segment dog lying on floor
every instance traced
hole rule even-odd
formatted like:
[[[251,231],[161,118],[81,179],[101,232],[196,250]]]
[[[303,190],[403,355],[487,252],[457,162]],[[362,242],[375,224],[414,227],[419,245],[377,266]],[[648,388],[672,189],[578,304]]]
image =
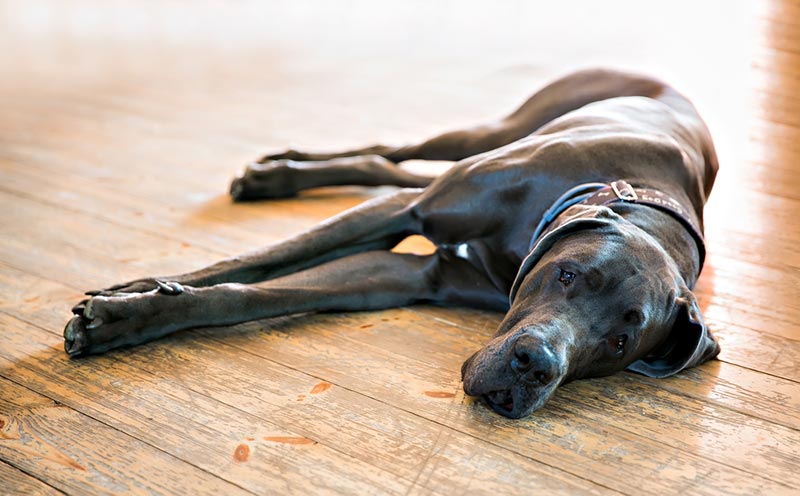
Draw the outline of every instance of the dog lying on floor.
[[[498,310],[507,312],[493,340],[463,363],[462,376],[466,394],[483,397],[494,412],[517,419],[541,407],[560,384],[579,378],[603,376],[627,369],[653,377],[666,377],[715,357],[720,348],[703,321],[692,290],[703,264],[702,210],[714,182],[718,164],[709,132],[691,102],[667,85],[649,77],[607,70],[586,70],[563,77],[535,93],[518,110],[497,122],[447,133],[418,144],[397,147],[377,146],[335,154],[288,152],[267,156],[252,164],[230,186],[236,201],[293,196],[300,190],[327,185],[398,185],[397,193],[366,202],[284,242],[182,275],[141,279],[86,294],[91,297],[78,304],[64,332],[66,352],[74,357],[142,343],[187,328],[225,325],[301,312],[374,310],[422,302]],[[408,159],[451,160],[456,164],[438,179],[412,174],[395,165]],[[435,253],[424,256],[394,253],[389,250],[411,234],[424,235],[438,247]]]

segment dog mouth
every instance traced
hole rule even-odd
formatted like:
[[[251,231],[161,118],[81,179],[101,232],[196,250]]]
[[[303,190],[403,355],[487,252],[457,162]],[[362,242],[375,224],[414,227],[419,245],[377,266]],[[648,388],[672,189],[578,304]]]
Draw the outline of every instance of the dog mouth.
[[[499,390],[490,392],[483,395],[483,397],[487,404],[498,414],[509,417],[513,415],[515,405],[514,396],[510,389],[503,390]]]
[[[555,387],[540,389],[534,391],[528,390],[523,384],[516,384],[507,389],[495,390],[481,395],[488,406],[496,413],[508,418],[515,419],[523,418],[531,413],[531,412],[540,408],[547,402],[555,388]]]

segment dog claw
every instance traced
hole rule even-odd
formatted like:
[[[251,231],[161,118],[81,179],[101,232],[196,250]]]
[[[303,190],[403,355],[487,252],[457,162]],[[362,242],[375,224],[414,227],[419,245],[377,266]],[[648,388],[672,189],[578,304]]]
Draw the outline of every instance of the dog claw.
[[[85,306],[88,301],[89,300],[83,300],[72,308],[71,311],[73,314],[81,316],[83,315],[85,310]]]
[[[78,356],[83,353],[88,343],[86,334],[80,327],[82,317],[76,316],[66,325],[63,335],[65,340],[64,345],[65,352],[72,357]]]
[[[100,327],[104,323],[102,318],[97,318],[93,320],[87,325],[86,324],[86,329],[89,330],[94,329]]]
[[[164,282],[159,280],[155,280],[155,281],[159,288],[159,292],[163,293],[167,295],[178,295],[184,292],[184,289],[182,285],[176,282]]]
[[[85,318],[89,320],[93,320],[94,318],[94,310],[93,308],[94,300],[89,299],[91,300],[86,301],[81,315]]]
[[[91,291],[87,291],[83,294],[90,296],[96,296],[102,293],[101,292],[100,290],[93,290]]]
[[[242,177],[236,177],[232,182],[230,188],[230,194],[234,201],[237,201],[243,199],[244,188],[243,179]]]

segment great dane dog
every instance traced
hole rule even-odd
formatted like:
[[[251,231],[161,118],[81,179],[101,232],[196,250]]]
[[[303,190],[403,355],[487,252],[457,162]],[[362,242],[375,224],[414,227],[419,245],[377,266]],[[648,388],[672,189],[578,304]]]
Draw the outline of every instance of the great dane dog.
[[[395,193],[366,202],[284,242],[181,275],[139,279],[95,292],[76,306],[64,332],[66,352],[72,356],[99,353],[122,346],[136,345],[187,328],[226,325],[301,312],[373,310],[422,303],[482,308],[507,312],[494,337],[462,365],[465,394],[482,397],[495,412],[511,418],[524,417],[544,404],[560,384],[579,378],[603,376],[627,369],[653,377],[666,377],[715,357],[720,348],[703,321],[692,289],[703,264],[702,211],[719,166],[708,129],[691,103],[669,85],[645,76],[600,69],[581,71],[556,80],[533,95],[519,109],[499,121],[449,133],[410,146],[376,146],[340,153],[307,153],[291,150],[252,162],[230,187],[235,201],[292,196],[303,189],[327,185],[401,185]],[[395,165],[410,159],[449,160],[456,164],[436,179],[412,174]],[[391,252],[393,247],[411,234],[423,235],[437,246],[435,253],[424,256]]]

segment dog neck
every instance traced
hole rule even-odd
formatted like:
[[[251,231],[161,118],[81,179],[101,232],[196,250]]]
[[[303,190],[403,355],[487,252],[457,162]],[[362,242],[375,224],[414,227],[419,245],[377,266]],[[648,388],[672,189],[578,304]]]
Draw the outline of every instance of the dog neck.
[[[529,247],[530,251],[557,217],[571,206],[578,204],[607,206],[657,239],[678,265],[684,279],[692,285],[702,270],[705,257],[705,245],[700,218],[685,207],[687,203],[656,189],[634,187],[625,181],[619,180],[609,183],[587,183],[576,186],[561,195],[543,215],[533,234]],[[661,222],[653,222],[660,217]],[[697,250],[690,249],[693,245]]]
[[[601,189],[581,202],[587,205],[600,205],[612,207],[621,203],[626,204],[642,205],[665,213],[679,222],[692,238],[696,246],[699,260],[698,266],[694,277],[698,276],[703,267],[705,256],[705,243],[699,219],[691,214],[691,210],[685,207],[683,203],[674,197],[656,189],[640,188],[634,187],[622,180],[611,182],[608,187]],[[651,228],[644,231],[650,232]]]

